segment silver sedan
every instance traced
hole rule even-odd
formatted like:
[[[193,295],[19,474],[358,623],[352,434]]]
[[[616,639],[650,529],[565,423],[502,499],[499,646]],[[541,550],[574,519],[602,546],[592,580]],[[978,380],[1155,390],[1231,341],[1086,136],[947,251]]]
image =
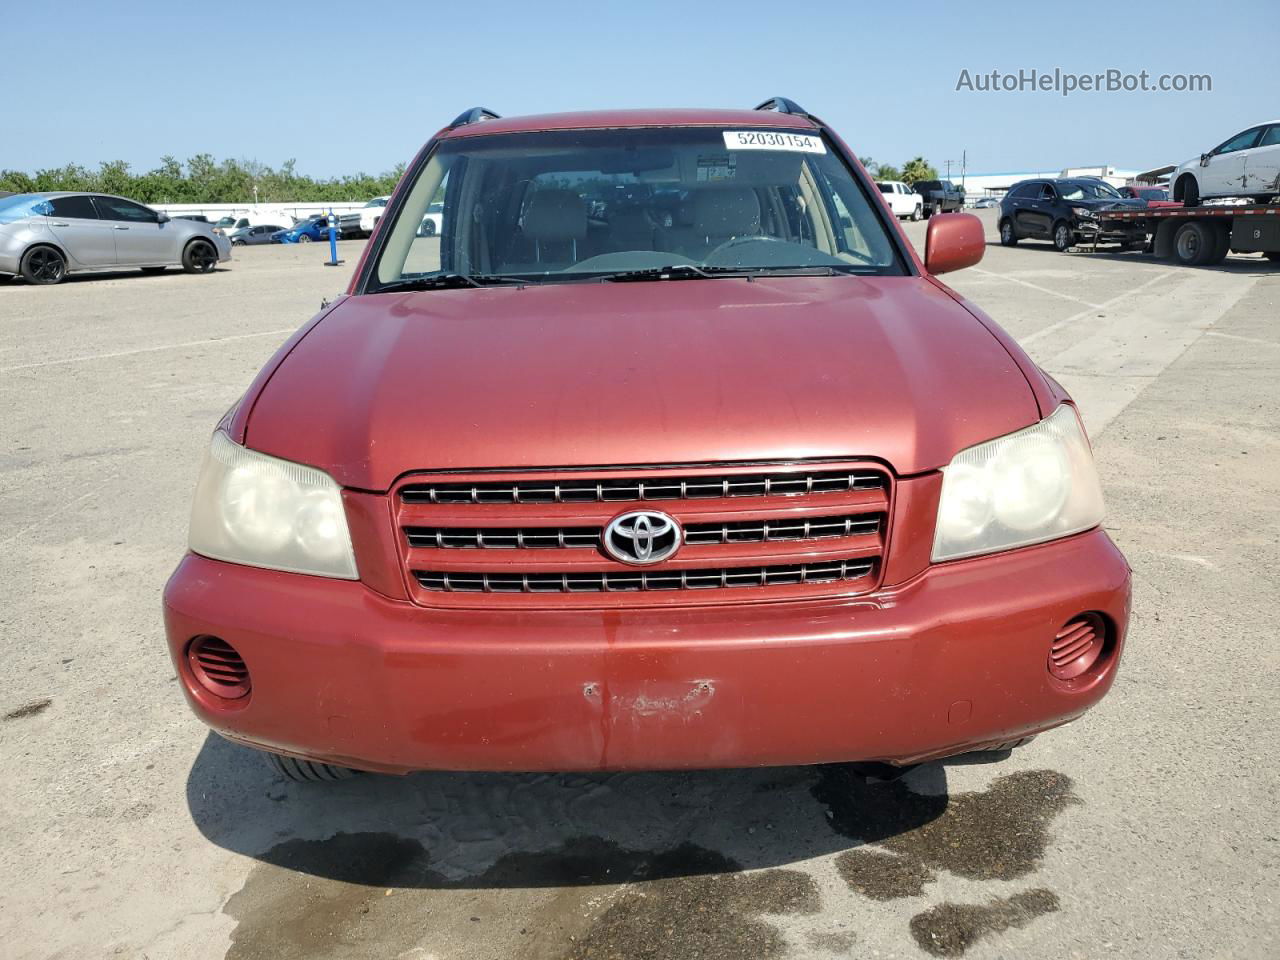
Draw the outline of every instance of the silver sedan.
[[[230,260],[231,246],[225,237],[215,234],[208,223],[173,218],[129,199],[100,194],[50,192],[21,194],[0,198],[0,274],[17,274],[33,284],[53,284],[72,274],[139,268],[145,272],[159,272],[170,266],[180,266],[189,273],[211,272],[219,261]]]

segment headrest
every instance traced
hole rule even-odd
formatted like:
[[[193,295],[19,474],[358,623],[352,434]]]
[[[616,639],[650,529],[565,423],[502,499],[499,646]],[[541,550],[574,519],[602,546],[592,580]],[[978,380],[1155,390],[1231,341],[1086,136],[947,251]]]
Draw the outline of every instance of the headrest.
[[[735,187],[715,187],[700,190],[694,193],[694,222],[699,233],[709,236],[747,236],[759,233],[761,217],[759,201],[755,192],[749,188]]]
[[[522,227],[524,235],[536,241],[561,241],[584,238],[587,231],[587,207],[585,201],[572,190],[548,188],[538,190],[532,194],[524,213]]]

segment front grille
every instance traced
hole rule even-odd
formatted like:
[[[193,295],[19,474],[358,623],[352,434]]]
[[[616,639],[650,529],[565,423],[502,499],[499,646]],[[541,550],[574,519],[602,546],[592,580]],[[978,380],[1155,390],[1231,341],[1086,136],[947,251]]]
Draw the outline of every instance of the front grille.
[[[805,464],[542,471],[409,476],[393,493],[399,551],[412,600],[423,605],[464,607],[482,605],[550,607],[699,603],[714,595],[728,602],[857,594],[875,589],[880,575],[892,508],[892,479],[882,468],[864,462]],[[642,509],[654,500],[653,511],[669,514],[679,525],[683,535],[676,553],[652,565],[626,564],[603,544],[604,531],[616,517]]]
[[[804,584],[825,584],[864,578],[874,570],[874,561],[856,559],[820,563],[711,569],[686,569],[637,572],[591,572],[522,574],[414,571],[414,576],[423,589],[432,591],[486,593],[588,593],[704,589]]]
[[[847,492],[879,488],[884,481],[881,475],[869,472],[825,471],[819,472],[633,479],[569,479],[553,481],[534,481],[411,484],[401,488],[401,499],[407,503],[572,503],[677,500],[765,496],[792,496]]]
[[[410,547],[445,549],[541,549],[594,548],[600,546],[602,533],[599,528],[585,527],[468,528],[464,527],[405,527],[405,533]],[[712,523],[691,523],[684,528],[685,544],[747,543],[833,538],[876,533],[882,517],[874,516],[847,516]]]

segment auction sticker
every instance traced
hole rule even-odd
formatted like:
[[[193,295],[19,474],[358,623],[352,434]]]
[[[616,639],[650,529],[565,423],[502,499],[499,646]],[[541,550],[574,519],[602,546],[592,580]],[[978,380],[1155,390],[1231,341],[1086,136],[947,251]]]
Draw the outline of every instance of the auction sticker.
[[[723,131],[725,146],[731,150],[770,150],[825,154],[825,147],[820,137],[811,135],[777,131]]]

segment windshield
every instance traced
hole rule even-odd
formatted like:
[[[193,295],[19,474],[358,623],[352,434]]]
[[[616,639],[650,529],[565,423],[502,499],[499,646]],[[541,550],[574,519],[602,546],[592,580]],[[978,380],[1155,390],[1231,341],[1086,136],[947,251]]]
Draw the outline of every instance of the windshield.
[[[376,198],[369,201],[365,204],[365,208],[385,207],[388,201],[388,198]]]
[[[1139,188],[1134,191],[1138,197],[1151,201],[1166,201],[1170,198],[1166,190],[1158,188],[1146,189]]]
[[[1070,200],[1121,199],[1121,195],[1108,184],[1102,181],[1067,181],[1059,183],[1058,188],[1063,199]]]
[[[701,270],[843,272],[901,275],[906,271],[883,224],[843,160],[814,132],[724,130],[716,126],[540,132],[466,137],[443,141],[411,184],[376,260],[370,289],[445,273],[554,282],[682,266]],[[434,236],[419,236],[425,212],[440,203],[444,227]]]

